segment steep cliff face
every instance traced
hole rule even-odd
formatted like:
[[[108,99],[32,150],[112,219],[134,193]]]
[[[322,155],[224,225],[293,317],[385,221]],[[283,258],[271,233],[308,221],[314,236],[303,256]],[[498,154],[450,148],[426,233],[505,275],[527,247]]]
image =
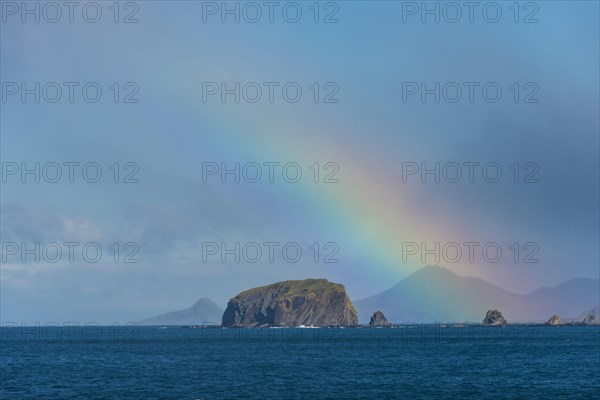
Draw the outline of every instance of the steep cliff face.
[[[289,281],[281,282],[244,291],[230,300],[223,315],[222,322],[223,327],[293,326],[305,325],[320,326],[352,326],[357,325],[358,321],[357,313],[343,285],[329,282],[325,279],[306,279],[308,280]]]

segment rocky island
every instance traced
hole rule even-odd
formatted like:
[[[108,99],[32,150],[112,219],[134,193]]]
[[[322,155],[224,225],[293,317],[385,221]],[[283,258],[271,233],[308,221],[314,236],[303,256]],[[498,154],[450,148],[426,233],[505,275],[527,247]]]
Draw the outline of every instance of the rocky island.
[[[590,314],[586,316],[581,323],[581,325],[600,325],[600,321],[598,320],[594,314]]]
[[[505,325],[508,323],[502,315],[500,311],[496,310],[488,310],[485,317],[481,323],[485,326],[500,326]]]
[[[582,325],[599,325],[600,323],[600,305],[598,305],[591,310],[584,313],[574,320],[576,321],[580,321],[579,324]]]
[[[566,324],[565,323],[565,321],[559,316],[555,314],[545,323],[548,325],[557,326]]]
[[[369,323],[369,326],[374,327],[389,327],[393,324],[390,323],[382,312],[378,310],[372,316]]]
[[[278,326],[293,327],[302,325],[319,327],[334,326],[356,326],[358,322],[358,315],[343,285],[330,282],[325,279],[308,279],[302,280],[280,282],[244,291],[230,300],[222,317],[222,327],[259,327]]]

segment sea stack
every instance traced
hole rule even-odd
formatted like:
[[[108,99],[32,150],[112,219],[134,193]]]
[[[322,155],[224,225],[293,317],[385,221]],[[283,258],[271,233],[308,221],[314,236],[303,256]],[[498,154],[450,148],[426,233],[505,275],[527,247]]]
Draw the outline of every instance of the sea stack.
[[[389,327],[392,325],[387,319],[383,313],[384,312],[377,310],[372,316],[369,323],[369,326],[374,327]]]
[[[307,280],[286,281],[247,290],[239,294],[230,300],[222,318],[222,327],[259,327],[278,326],[293,327],[302,325],[319,327],[334,326],[356,326],[358,322],[358,315],[343,285],[330,282],[325,279],[305,279]]]
[[[507,322],[499,310],[488,310],[485,317],[481,323],[485,326],[500,326],[505,325],[508,323]]]
[[[557,315],[553,315],[546,323],[548,325],[558,326],[559,325],[564,325],[565,323],[565,322],[561,317]]]

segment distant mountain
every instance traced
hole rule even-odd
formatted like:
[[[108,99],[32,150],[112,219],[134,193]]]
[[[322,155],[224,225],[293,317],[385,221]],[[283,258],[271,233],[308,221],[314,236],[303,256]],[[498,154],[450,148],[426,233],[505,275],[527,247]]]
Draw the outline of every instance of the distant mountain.
[[[189,308],[179,311],[170,312],[154,317],[137,322],[138,325],[200,325],[205,322],[220,324],[223,313],[223,310],[216,305],[213,301],[207,298],[202,298]]]
[[[359,321],[365,324],[375,310],[380,310],[387,316],[389,321],[394,323],[411,322],[481,322],[488,309],[499,309],[509,322],[546,322],[551,315],[575,315],[597,303],[600,296],[600,280],[579,278],[571,280],[552,288],[542,288],[526,295],[521,295],[510,292],[493,285],[483,279],[471,277],[462,277],[440,266],[427,266],[415,272],[391,288],[379,294],[354,303],[359,314]]]
[[[550,288],[540,288],[525,296],[524,304],[528,306],[534,315],[545,316],[547,319],[550,315],[557,314],[563,316],[569,316],[578,315],[583,310],[590,309],[600,301],[600,280],[596,279],[577,278],[562,283],[557,286]]]

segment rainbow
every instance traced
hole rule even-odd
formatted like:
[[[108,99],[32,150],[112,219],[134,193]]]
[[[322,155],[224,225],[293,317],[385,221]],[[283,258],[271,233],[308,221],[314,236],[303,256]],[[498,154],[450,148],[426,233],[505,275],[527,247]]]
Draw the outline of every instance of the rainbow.
[[[406,242],[446,243],[473,240],[465,232],[464,221],[449,221],[436,217],[420,204],[420,199],[403,184],[399,175],[391,169],[366,161],[380,157],[375,148],[347,145],[340,132],[325,132],[319,135],[318,143],[305,139],[305,132],[298,128],[292,130],[274,120],[249,122],[248,110],[239,104],[212,106],[202,102],[196,97],[194,104],[203,109],[200,115],[193,113],[206,124],[207,115],[227,135],[217,136],[218,145],[224,154],[243,153],[248,161],[295,161],[307,166],[317,162],[335,161],[340,167],[338,184],[306,184],[266,185],[271,194],[282,195],[287,203],[309,211],[313,232],[319,232],[335,230],[336,235],[343,235],[344,248],[339,249],[344,260],[351,259],[354,265],[368,265],[369,274],[388,283],[401,279],[423,265],[416,255],[408,262],[403,262],[401,243]],[[235,110],[236,105],[239,110],[233,115],[225,111]]]

